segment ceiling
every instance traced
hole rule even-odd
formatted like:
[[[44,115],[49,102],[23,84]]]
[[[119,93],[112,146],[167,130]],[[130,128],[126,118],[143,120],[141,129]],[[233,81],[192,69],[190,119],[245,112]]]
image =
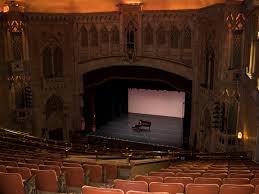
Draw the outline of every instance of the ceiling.
[[[119,9],[115,6],[120,3],[130,3],[142,1],[144,4],[143,10],[170,10],[193,9],[197,9],[219,3],[223,3],[227,0],[17,0],[20,1],[25,1],[26,5],[26,12],[35,12],[58,13],[80,13],[99,12],[116,11]],[[5,0],[0,0],[0,8],[3,5]],[[244,1],[242,0],[233,0],[236,1]]]

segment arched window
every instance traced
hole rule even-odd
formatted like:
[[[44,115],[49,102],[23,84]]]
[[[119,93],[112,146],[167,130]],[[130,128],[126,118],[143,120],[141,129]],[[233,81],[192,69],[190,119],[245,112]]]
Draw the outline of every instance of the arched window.
[[[147,45],[152,45],[153,43],[153,30],[151,26],[149,25],[151,24],[147,24],[147,25],[144,30],[144,44]]]
[[[187,49],[191,49],[192,39],[192,34],[191,30],[187,25],[184,29],[183,45],[183,48]]]
[[[98,46],[98,33],[96,27],[93,25],[92,24],[90,31],[90,45],[93,46]]]
[[[43,74],[45,78],[49,78],[53,77],[52,68],[52,56],[51,49],[48,47],[46,47],[43,51]]]
[[[160,25],[157,31],[157,43],[158,45],[162,45],[166,44],[166,31],[163,25]]]
[[[53,58],[54,72],[54,76],[57,77],[62,77],[63,75],[63,52],[61,48],[57,47],[54,49]]]
[[[81,41],[80,40],[81,47],[87,47],[88,45],[88,32],[84,26],[82,26],[80,31]]]
[[[180,47],[179,46],[180,33],[177,27],[175,26],[174,25],[171,29],[170,34],[171,43],[170,41],[171,45],[171,49],[172,48],[176,49]]]
[[[108,44],[109,40],[109,33],[106,27],[104,26],[101,31],[101,43],[104,44]]]
[[[119,44],[120,40],[120,36],[119,31],[117,27],[118,26],[114,26],[112,27],[111,36],[111,40],[112,44]]]

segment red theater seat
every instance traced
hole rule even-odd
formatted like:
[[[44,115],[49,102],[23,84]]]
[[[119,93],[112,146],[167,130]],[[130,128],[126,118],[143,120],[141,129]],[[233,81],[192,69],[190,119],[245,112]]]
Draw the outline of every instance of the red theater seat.
[[[7,167],[6,169],[8,173],[17,173],[21,175],[22,177],[22,179],[27,180],[32,176],[30,169],[26,167]]]
[[[59,177],[61,175],[61,171],[60,166],[54,165],[39,165],[39,169],[42,170],[54,170],[55,171],[57,176]]]
[[[194,179],[194,183],[197,184],[216,184],[220,186],[222,185],[222,180],[219,178],[212,178],[202,177],[198,177]]]
[[[193,178],[191,177],[166,177],[164,180],[165,183],[180,183],[184,184],[185,187],[187,184],[193,183]]]
[[[105,188],[101,188],[89,186],[83,186],[82,189],[82,193],[85,194],[124,194],[124,192],[122,190],[118,189]]]
[[[36,173],[35,182],[37,190],[47,192],[58,192],[58,182],[56,174],[54,170],[38,170]]]
[[[136,176],[135,176],[134,180],[137,181],[144,181],[148,184],[152,182],[163,182],[163,178],[158,176],[150,176],[138,175]]]
[[[224,178],[223,180],[223,184],[249,184],[250,182],[251,181],[247,178]]]
[[[254,192],[254,186],[250,184],[241,185],[233,184],[223,184],[220,189],[220,194],[253,194]]]
[[[3,194],[25,194],[24,187],[21,175],[17,173],[0,173],[0,193]]]
[[[150,174],[148,175],[153,176],[157,176],[165,178],[166,177],[173,177],[176,175],[172,172],[157,172],[153,171],[148,173]]]
[[[103,182],[103,175],[102,166],[98,165],[84,164],[83,167],[85,172],[88,171],[89,173],[90,182],[93,182],[98,183]]]
[[[61,170],[64,174],[65,173],[66,186],[68,187],[68,191],[71,192],[80,192],[83,185],[85,184],[84,179],[84,171],[82,167],[62,167]]]
[[[153,182],[151,183],[150,183],[149,187],[149,191],[152,192],[168,192],[170,194],[184,193],[184,184],[180,183],[165,183]]]
[[[188,194],[218,194],[219,192],[219,186],[216,184],[189,184],[186,186],[185,193]]]
[[[148,184],[146,182],[142,181],[135,181],[123,180],[118,179],[114,180],[114,188],[116,189],[120,189],[124,191],[125,194],[126,192],[131,190],[136,191],[148,192]]]

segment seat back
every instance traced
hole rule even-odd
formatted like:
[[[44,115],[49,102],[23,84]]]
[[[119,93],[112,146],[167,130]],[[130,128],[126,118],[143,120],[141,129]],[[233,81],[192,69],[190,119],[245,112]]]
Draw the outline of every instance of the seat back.
[[[125,180],[118,179],[114,180],[114,188],[116,189],[120,189],[124,191],[125,194],[126,192],[131,190],[135,191],[139,191],[148,192],[148,184],[144,181],[135,181]]]
[[[259,185],[259,178],[254,178],[250,181],[250,185],[251,184],[256,188],[257,185]]]
[[[0,165],[0,172],[2,172],[6,173],[7,171],[5,166],[4,165]]]
[[[35,182],[37,191],[38,190],[48,192],[58,192],[58,182],[56,174],[57,173],[53,170],[38,170],[36,173]]]
[[[20,163],[18,163],[18,166],[21,167],[26,167],[30,169],[39,169],[38,165],[36,164]]]
[[[82,165],[78,163],[73,163],[63,162],[63,166],[66,167],[82,167]]]
[[[51,165],[60,166],[61,167],[62,166],[62,162],[58,161],[44,161],[44,165]]]
[[[57,176],[59,177],[61,175],[61,171],[60,166],[54,165],[39,165],[39,169],[42,170],[54,170],[55,171]]]
[[[83,186],[82,189],[82,193],[85,194],[124,194],[124,192],[123,191],[119,189],[103,188],[88,186]]]
[[[63,167],[62,166],[61,171],[64,172],[66,180],[66,185],[70,187],[82,187],[84,184],[84,171],[82,167]]]
[[[10,173],[17,173],[21,175],[22,177],[22,179],[27,180],[31,177],[31,172],[29,168],[25,167],[10,167],[10,166],[6,168],[7,172]]]
[[[138,175],[136,176],[135,176],[134,180],[137,181],[144,181],[148,184],[152,182],[163,182],[163,178],[158,176],[150,176]]]
[[[220,189],[220,194],[253,194],[254,192],[254,186],[250,184],[239,185],[235,184],[223,184]]]
[[[149,192],[168,192],[169,194],[184,193],[184,184],[180,183],[165,183],[157,182],[153,182],[149,184]]]
[[[180,183],[184,184],[185,187],[187,184],[193,183],[193,178],[191,177],[166,177],[164,180],[165,183]]]
[[[191,173],[179,172],[175,174],[177,175],[175,176],[180,177],[192,177],[194,180],[196,177],[200,177],[201,175],[201,173]]]
[[[89,172],[89,175],[88,175],[90,179],[91,183],[92,182],[98,183],[103,182],[103,178],[102,174],[103,174],[102,170],[102,166],[101,165],[91,164],[84,164],[83,167],[84,170]]]
[[[244,173],[241,174],[237,173],[230,173],[228,177],[231,178],[245,178],[252,179],[254,176],[254,174],[250,173],[244,174],[246,173],[242,174]]]
[[[129,191],[125,194],[170,194],[167,192],[148,192],[134,191]]]
[[[165,178],[166,177],[173,177],[176,175],[172,172],[162,172],[156,171],[153,171],[149,172],[149,175],[152,176],[157,176]]]
[[[0,161],[0,165],[8,166],[17,167],[18,167],[18,165],[16,161]]]
[[[224,178],[223,180],[223,184],[249,184],[250,182],[251,181],[247,178]]]
[[[214,178],[219,178],[223,179],[228,177],[228,174],[226,173],[205,173],[201,176],[203,177]]]
[[[219,186],[216,184],[188,184],[186,187],[185,193],[188,194],[218,194],[219,192]]]
[[[3,194],[25,194],[24,189],[22,178],[20,174],[16,173],[0,173],[0,193]]]
[[[198,177],[194,179],[194,183],[197,184],[216,184],[220,186],[222,185],[222,180],[219,178],[212,178],[202,177]]]

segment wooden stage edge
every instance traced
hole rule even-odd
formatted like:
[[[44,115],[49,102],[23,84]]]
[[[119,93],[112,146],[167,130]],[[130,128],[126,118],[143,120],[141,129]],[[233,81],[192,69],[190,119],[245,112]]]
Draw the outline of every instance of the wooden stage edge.
[[[172,157],[168,157],[149,159],[130,160],[124,159],[95,159],[90,156],[75,155],[69,157],[65,159],[65,161],[81,163],[82,164],[86,163],[89,164],[98,164],[102,166],[103,168],[104,183],[106,179],[106,168],[109,168],[109,165],[113,165],[117,167],[118,177],[120,179],[131,179],[135,177],[137,175],[142,174],[144,175],[151,171],[155,171],[169,166],[171,161],[172,161]]]

